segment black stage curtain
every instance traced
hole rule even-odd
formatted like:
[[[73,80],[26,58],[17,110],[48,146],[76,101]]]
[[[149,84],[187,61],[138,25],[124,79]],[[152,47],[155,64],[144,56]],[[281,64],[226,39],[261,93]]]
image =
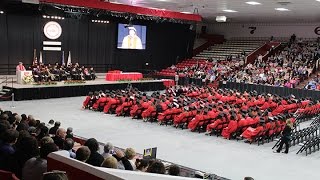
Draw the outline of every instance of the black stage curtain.
[[[151,21],[139,22],[135,24],[142,24],[147,26],[147,45],[146,50],[124,50],[116,48],[118,22],[121,20],[113,20],[108,24],[92,23],[90,18],[84,17],[80,19],[67,18],[63,20],[56,20],[62,27],[62,35],[57,41],[62,41],[62,50],[65,54],[64,61],[67,62],[68,52],[71,51],[72,59],[73,63],[78,62],[83,65],[92,66],[99,72],[104,72],[110,69],[119,69],[127,71],[138,71],[142,69],[159,69],[164,68],[173,64],[179,59],[187,58],[191,56],[194,39],[194,32],[189,29],[189,25],[166,23],[156,23]],[[39,60],[39,52],[43,47],[42,43],[46,39],[43,33],[44,24],[50,20],[38,15],[6,14],[0,14],[0,73],[7,74],[11,71],[10,75],[15,73],[15,67],[20,60],[29,66],[33,60],[33,50],[37,48],[37,55]],[[47,64],[57,62],[61,63],[62,57],[62,52],[57,52],[47,51],[43,53],[43,62]],[[149,63],[148,67],[145,63]]]
[[[224,82],[220,81],[219,86],[219,88],[238,89],[240,92],[249,91],[256,91],[260,94],[263,93],[267,93],[276,94],[280,96],[285,97],[290,96],[291,94],[295,96],[297,98],[304,98],[309,97],[313,99],[314,100],[318,100],[320,97],[320,91],[309,90],[303,89],[290,88],[282,87],[276,87],[264,85],[248,84],[242,83],[228,82]]]
[[[8,74],[8,65],[9,63],[8,58],[8,39],[7,22],[7,17],[3,15],[0,14],[0,73],[3,74]]]

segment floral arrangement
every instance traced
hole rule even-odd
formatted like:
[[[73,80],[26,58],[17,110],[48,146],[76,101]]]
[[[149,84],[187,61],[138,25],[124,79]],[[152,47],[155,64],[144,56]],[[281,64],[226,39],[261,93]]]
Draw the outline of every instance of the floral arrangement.
[[[33,76],[31,75],[25,75],[25,77],[24,75],[22,79],[24,83],[25,84],[29,84],[33,82],[34,82]]]
[[[63,84],[83,84],[87,82],[84,80],[68,80],[63,82],[65,83]]]
[[[35,85],[57,85],[57,82],[51,81],[47,81],[49,82],[39,82],[33,84]]]

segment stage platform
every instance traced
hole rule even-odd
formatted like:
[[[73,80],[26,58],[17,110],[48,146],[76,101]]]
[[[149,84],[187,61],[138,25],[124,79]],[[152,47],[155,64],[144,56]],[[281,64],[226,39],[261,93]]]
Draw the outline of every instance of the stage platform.
[[[162,90],[166,89],[163,82],[166,80],[152,80],[130,81],[131,82],[125,81],[124,82],[118,81],[107,81],[103,79],[97,79],[93,81],[86,81],[86,83],[80,84],[64,84],[64,82],[59,82],[55,85],[25,85],[21,84],[13,83],[13,85],[4,86],[3,88],[12,89],[14,94],[14,100],[19,101],[23,100],[44,99],[52,98],[69,97],[83,96],[87,95],[91,91],[96,91],[109,89],[110,90],[125,89],[130,84],[135,88],[137,88],[142,91],[153,91]]]

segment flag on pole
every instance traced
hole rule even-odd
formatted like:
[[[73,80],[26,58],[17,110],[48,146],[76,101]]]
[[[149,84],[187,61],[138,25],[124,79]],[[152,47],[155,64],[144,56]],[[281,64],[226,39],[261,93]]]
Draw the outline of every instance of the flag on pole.
[[[42,51],[40,51],[39,64],[43,63]]]
[[[68,65],[72,63],[71,58],[71,52],[70,50],[68,56],[67,65]]]
[[[62,51],[62,57],[61,61],[62,59],[61,65],[64,66],[65,66],[65,61],[64,60],[65,56],[64,55],[64,51]]]
[[[32,66],[33,64],[33,67],[36,63],[37,65],[37,58],[36,49],[34,49],[33,58]]]

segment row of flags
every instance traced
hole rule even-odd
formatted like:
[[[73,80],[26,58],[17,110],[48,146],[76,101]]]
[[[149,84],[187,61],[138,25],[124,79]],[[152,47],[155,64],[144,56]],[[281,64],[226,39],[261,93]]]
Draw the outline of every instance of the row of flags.
[[[33,61],[32,65],[43,63],[42,51],[40,51],[39,60],[38,62],[37,56],[37,52],[35,48],[34,50]],[[62,65],[66,65],[64,59],[65,61],[65,53],[66,52],[62,51],[61,64]],[[71,58],[71,51],[69,51],[67,61],[67,65],[72,63]]]

